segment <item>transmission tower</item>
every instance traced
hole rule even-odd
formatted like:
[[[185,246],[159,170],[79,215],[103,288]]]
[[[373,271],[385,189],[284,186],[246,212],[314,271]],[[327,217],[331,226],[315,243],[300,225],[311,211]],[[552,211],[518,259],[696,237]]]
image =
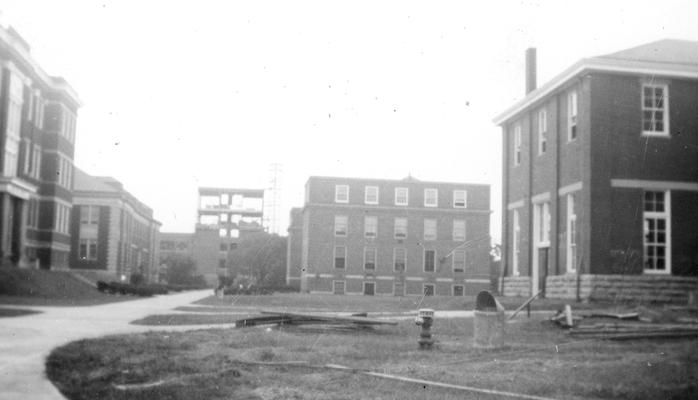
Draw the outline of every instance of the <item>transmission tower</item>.
[[[282,164],[278,163],[271,163],[269,167],[269,185],[267,188],[267,195],[265,201],[265,214],[267,232],[279,234],[279,222],[281,202],[281,184]]]

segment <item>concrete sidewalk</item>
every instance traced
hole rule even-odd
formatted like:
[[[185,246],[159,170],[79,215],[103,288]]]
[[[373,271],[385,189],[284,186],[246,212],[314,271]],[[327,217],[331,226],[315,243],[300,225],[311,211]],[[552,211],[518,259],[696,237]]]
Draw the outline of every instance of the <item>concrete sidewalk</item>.
[[[111,334],[129,333],[164,329],[159,327],[130,325],[129,322],[150,315],[164,312],[180,306],[186,305],[212,294],[212,290],[202,290],[103,305],[82,307],[45,307],[23,306],[19,308],[41,311],[41,313],[17,317],[0,318],[0,399],[23,399],[50,400],[65,399],[45,376],[45,359],[54,348],[78,339],[98,337]],[[200,325],[187,327],[191,329],[205,329],[210,326]]]

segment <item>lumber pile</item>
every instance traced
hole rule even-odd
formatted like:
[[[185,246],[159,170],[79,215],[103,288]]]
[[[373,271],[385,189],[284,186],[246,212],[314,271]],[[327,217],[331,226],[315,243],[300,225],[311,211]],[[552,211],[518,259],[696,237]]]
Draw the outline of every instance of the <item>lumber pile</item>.
[[[312,324],[335,325],[347,327],[362,328],[379,325],[397,325],[398,322],[367,318],[365,313],[348,316],[341,316],[321,314],[306,314],[270,311],[261,311],[262,315],[243,319],[235,321],[235,327],[238,328],[263,325],[301,325]]]

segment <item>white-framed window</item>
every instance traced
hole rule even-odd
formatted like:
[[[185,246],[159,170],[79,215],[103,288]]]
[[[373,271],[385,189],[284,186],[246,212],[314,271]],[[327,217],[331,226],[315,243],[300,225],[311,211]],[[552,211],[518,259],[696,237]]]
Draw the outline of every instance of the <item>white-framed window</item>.
[[[453,220],[453,231],[452,233],[453,241],[460,242],[461,242],[465,241],[466,235],[466,221],[464,220]]]
[[[335,202],[338,203],[348,203],[349,201],[349,186],[347,185],[335,185]]]
[[[644,83],[642,86],[642,134],[652,136],[669,136],[669,104],[668,85],[661,83]]]
[[[538,155],[542,155],[546,153],[547,147],[547,113],[545,107],[538,112]]]
[[[466,258],[466,250],[454,250],[453,253],[452,262],[453,272],[465,272]]]
[[[424,206],[427,207],[437,207],[438,205],[438,190],[433,188],[429,188],[424,190]]]
[[[99,225],[99,206],[84,205],[80,207],[80,223],[90,225]]]
[[[400,187],[396,187],[398,188],[395,188],[394,204],[396,205],[407,206],[408,204],[408,188]]]
[[[345,293],[346,281],[339,281],[335,280],[334,282],[333,280],[333,294],[340,295],[346,294]]]
[[[71,161],[67,158],[59,154],[57,159],[58,167],[56,181],[59,185],[64,187],[68,189],[72,189],[72,183],[73,165]]]
[[[577,264],[577,217],[575,209],[575,195],[571,193],[567,195],[567,208],[566,217],[567,223],[566,254],[566,267],[568,273],[575,273]]]
[[[228,232],[226,228],[220,228],[219,231],[219,236],[220,238],[224,238],[228,237]]]
[[[643,237],[644,269],[645,273],[666,274],[671,274],[671,232],[670,191],[644,191],[643,218]]]
[[[44,111],[45,105],[43,100],[41,97],[39,92],[37,91],[35,96],[34,107],[34,119],[36,127],[43,130],[44,122]]]
[[[82,260],[97,260],[97,240],[93,239],[79,239],[79,258]]]
[[[423,286],[423,292],[424,296],[434,296],[435,294],[435,286],[434,284],[424,283]]]
[[[424,258],[423,271],[426,272],[434,272],[435,270],[436,255],[436,251],[432,249],[425,249],[424,252]]]
[[[550,244],[550,227],[551,223],[550,208],[550,202],[543,202],[535,204],[536,215],[538,220],[538,231],[539,235],[536,239],[538,244],[544,247]]]
[[[459,297],[464,296],[464,285],[458,284],[456,284],[452,286],[452,295],[455,296]]]
[[[405,239],[407,236],[407,218],[398,217],[400,218],[395,218],[394,227],[394,237],[397,239]]]
[[[368,248],[364,248],[364,269],[367,270],[375,270],[376,268],[377,250],[376,248],[370,248],[366,247]]]
[[[365,189],[365,204],[370,204],[374,205],[379,204],[379,188],[376,186],[366,186]]]
[[[577,90],[573,90],[568,93],[567,98],[567,135],[568,141],[574,141],[577,137],[577,129],[578,99]]]
[[[521,164],[522,156],[522,133],[520,124],[516,124],[513,131],[514,151],[514,166],[517,166]]]
[[[9,101],[6,117],[6,128],[4,152],[4,163],[2,173],[6,176],[13,177],[17,175],[17,171],[19,159],[21,122],[22,116],[23,94],[24,86],[20,78],[14,74],[10,72],[9,97]]]
[[[453,193],[453,204],[454,208],[466,208],[467,206],[467,191],[465,190],[454,190]]]
[[[31,155],[32,151],[30,142],[27,140],[24,141],[23,151],[23,155],[24,159],[22,163],[22,170],[25,175],[30,175],[31,165]]]
[[[30,176],[36,179],[40,178],[41,167],[42,155],[41,147],[38,145],[34,145],[33,150],[32,159],[32,163],[30,171]]]
[[[395,205],[399,205],[406,206],[408,205],[408,188],[400,187],[396,188],[395,189]]]
[[[334,249],[334,268],[339,269],[345,269],[346,265],[346,246],[335,246]]]
[[[368,238],[376,238],[377,236],[377,217],[375,216],[366,216],[365,218],[364,229],[365,237]]]
[[[437,239],[437,220],[435,219],[425,219],[424,222],[424,240],[431,241],[433,241]]]
[[[405,248],[394,248],[393,253],[393,264],[395,272],[401,272],[406,270],[406,262],[407,252]]]
[[[69,232],[70,209],[66,206],[62,204],[55,203],[54,216],[54,230],[59,233],[68,234]]]
[[[38,228],[39,203],[37,199],[30,199],[28,203],[27,226],[33,228]]]
[[[521,235],[519,212],[516,208],[513,212],[513,240],[512,263],[512,276],[519,276],[520,273],[519,268],[520,245]]]
[[[334,235],[337,237],[345,237],[347,236],[348,224],[348,217],[346,216],[335,216],[334,219]]]

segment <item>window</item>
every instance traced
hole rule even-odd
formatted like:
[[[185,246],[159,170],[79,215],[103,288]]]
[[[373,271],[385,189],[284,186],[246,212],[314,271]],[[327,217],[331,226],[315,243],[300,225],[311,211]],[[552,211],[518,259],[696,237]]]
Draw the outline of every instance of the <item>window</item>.
[[[219,248],[220,251],[223,252],[227,252],[228,250],[228,244],[226,243],[220,243]]]
[[[340,269],[344,269],[345,268],[346,260],[346,247],[344,246],[335,246],[334,251],[334,268]]]
[[[220,228],[219,231],[219,237],[224,238],[225,236],[226,238],[228,234],[227,229],[223,228]]]
[[[54,211],[54,230],[59,233],[68,234],[69,232],[70,208],[64,205],[56,203]]]
[[[27,223],[27,227],[38,228],[39,201],[35,199],[30,199],[28,204]]]
[[[567,100],[567,111],[568,133],[568,141],[574,141],[577,137],[577,113],[578,109],[577,104],[578,104],[576,91],[572,91],[568,93]]]
[[[424,206],[427,207],[437,207],[438,205],[438,193],[437,189],[425,189],[424,192]]]
[[[644,194],[643,217],[644,243],[644,268],[646,273],[670,273],[671,259],[670,222],[670,192],[654,191],[646,191]]]
[[[2,171],[5,176],[16,177],[19,158],[21,120],[21,118],[24,86],[20,78],[14,74],[10,74],[9,97],[9,103],[6,116],[7,120],[4,151],[4,166]]]
[[[567,273],[576,273],[577,257],[577,227],[576,220],[577,218],[575,210],[575,198],[574,194],[567,194],[567,229],[566,248],[567,255],[566,259]]]
[[[435,268],[435,262],[436,254],[435,250],[426,250],[425,248],[424,253],[424,272],[434,272]]]
[[[364,228],[366,238],[376,238],[377,234],[377,217],[373,216],[366,216],[365,219],[365,230]]]
[[[402,239],[406,238],[407,234],[407,219],[405,218],[395,218],[394,231],[394,237],[397,239]]]
[[[424,222],[424,240],[427,240],[432,241],[437,239],[437,223],[436,219],[425,219]]]
[[[58,155],[57,162],[58,163],[56,175],[56,182],[60,185],[68,189],[72,189],[72,170],[73,166],[71,161],[67,158],[61,155]]]
[[[349,186],[347,185],[336,185],[335,188],[335,202],[338,203],[348,203],[349,199]]]
[[[406,248],[395,248],[393,256],[394,263],[394,272],[401,272],[406,270]]]
[[[26,139],[23,148],[23,153],[24,159],[22,163],[22,167],[23,174],[28,175],[30,175],[31,165],[31,145],[29,141],[27,140]]]
[[[465,241],[466,233],[466,225],[465,220],[454,220],[453,223],[453,230],[452,234],[453,238],[453,241],[460,242],[461,242]]]
[[[423,284],[423,292],[424,296],[434,296],[435,292],[435,285],[433,284]]]
[[[669,136],[668,105],[668,86],[665,84],[642,84],[642,132],[644,135],[665,136]]]
[[[453,253],[453,272],[464,272],[465,270],[466,254],[465,250],[455,250]]]
[[[363,282],[363,294],[372,296],[375,295],[375,282]]]
[[[521,154],[522,140],[521,125],[517,124],[514,127],[514,133],[513,137],[514,143],[514,166],[517,166],[521,164],[521,160],[522,152]]]
[[[374,248],[365,248],[364,251],[364,269],[367,270],[375,270],[376,266],[376,249]]]
[[[30,171],[30,176],[36,179],[40,179],[41,162],[42,156],[41,147],[37,145],[34,145],[33,152],[32,161],[32,165]]]
[[[97,259],[97,241],[93,239],[79,239],[79,258],[82,260],[90,260],[92,261]]]
[[[406,188],[398,187],[400,188],[395,188],[395,205],[408,205],[408,189]]]
[[[333,294],[337,295],[341,295],[345,293],[345,281],[333,281]]]
[[[80,206],[80,224],[97,225],[99,222],[99,206]]]
[[[464,296],[464,286],[462,285],[453,285],[452,290],[453,296]]]
[[[454,190],[453,195],[453,200],[454,208],[465,208],[467,205],[467,191],[465,190]]]
[[[379,202],[379,196],[378,187],[374,186],[366,186],[365,189],[365,204],[378,204]]]
[[[519,211],[514,209],[513,214],[513,241],[512,264],[512,276],[519,276],[519,264],[520,242],[520,230]]]
[[[348,217],[346,216],[335,216],[334,225],[334,235],[337,237],[346,237],[347,235],[348,221]]]
[[[405,287],[404,283],[400,282],[394,282],[393,287],[393,292],[394,296],[404,296],[405,294]]]
[[[539,227],[538,232],[539,234],[537,238],[539,244],[544,245],[548,245],[550,242],[550,213],[549,202],[543,202],[535,205],[537,210],[538,226]]]
[[[546,146],[547,142],[546,138],[547,130],[547,113],[545,109],[541,109],[538,114],[538,154],[541,155],[546,153]]]

